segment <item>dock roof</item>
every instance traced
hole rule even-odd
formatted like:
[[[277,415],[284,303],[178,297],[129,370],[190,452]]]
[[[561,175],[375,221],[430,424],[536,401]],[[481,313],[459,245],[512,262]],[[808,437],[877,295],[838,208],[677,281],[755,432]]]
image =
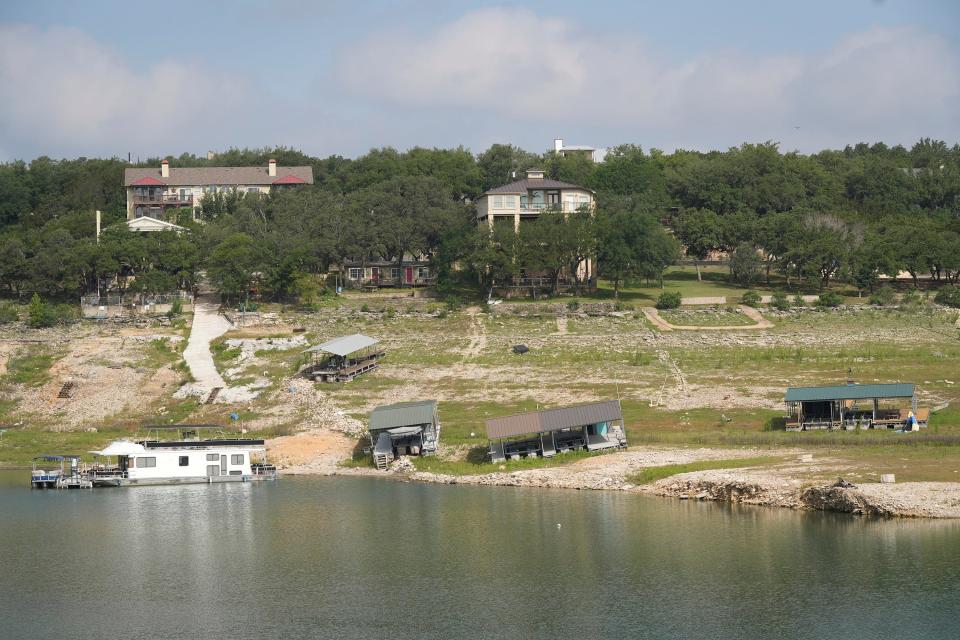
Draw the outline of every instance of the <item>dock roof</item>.
[[[838,400],[853,400],[883,398],[913,398],[916,386],[912,383],[892,383],[890,384],[851,384],[815,387],[791,387],[786,390],[785,402],[808,402]]]
[[[369,420],[369,430],[373,431],[433,423],[437,408],[437,401],[433,400],[406,402],[377,407],[371,412]]]
[[[619,400],[550,409],[485,420],[488,438],[501,438],[527,434],[554,431],[623,419]]]
[[[345,356],[367,347],[377,344],[379,340],[360,334],[354,334],[336,338],[319,345],[304,350],[304,352],[325,352],[340,356]]]

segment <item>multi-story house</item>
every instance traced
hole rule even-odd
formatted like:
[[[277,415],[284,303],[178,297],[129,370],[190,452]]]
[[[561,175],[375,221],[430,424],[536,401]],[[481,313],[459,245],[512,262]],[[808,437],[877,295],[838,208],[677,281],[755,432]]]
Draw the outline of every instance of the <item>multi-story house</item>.
[[[267,194],[273,189],[313,183],[313,174],[311,166],[281,167],[272,158],[267,166],[172,168],[167,160],[163,160],[159,168],[126,168],[124,174],[128,222],[145,217],[170,222],[167,215],[171,209],[192,208],[194,220],[199,213],[201,199],[204,195],[219,192],[260,193]]]
[[[491,230],[498,224],[511,224],[518,233],[522,222],[535,220],[546,211],[558,211],[566,214],[583,211],[593,215],[595,208],[595,195],[592,190],[576,185],[546,178],[541,170],[528,170],[526,178],[488,190],[476,202],[476,216],[478,225],[487,224]],[[580,281],[594,285],[593,260],[588,258],[577,267],[576,275]],[[518,286],[539,286],[544,280],[543,276],[524,269]]]
[[[577,185],[545,178],[542,170],[528,170],[526,178],[488,190],[476,202],[478,223],[486,223],[492,228],[498,222],[512,221],[518,231],[521,221],[536,219],[547,209],[568,212],[577,211],[584,207],[591,211],[595,208],[594,191]]]

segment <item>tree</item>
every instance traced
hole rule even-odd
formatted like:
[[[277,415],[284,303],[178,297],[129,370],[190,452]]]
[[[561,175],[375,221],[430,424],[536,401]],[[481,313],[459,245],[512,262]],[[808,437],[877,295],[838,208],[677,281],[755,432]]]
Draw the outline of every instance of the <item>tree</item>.
[[[262,264],[255,240],[246,234],[239,233],[230,236],[216,247],[209,258],[207,272],[210,279],[225,298],[236,300],[247,295],[252,285],[255,273]]]
[[[695,210],[683,211],[676,219],[674,225],[674,231],[684,247],[686,255],[694,259],[698,281],[702,280],[700,268],[700,261],[705,260],[710,253],[720,249],[723,245],[723,224],[719,216],[713,211],[707,209]]]
[[[756,247],[748,243],[742,243],[733,252],[730,257],[729,265],[731,276],[736,282],[745,287],[751,287],[759,275],[762,264],[762,260]]]
[[[38,293],[34,293],[28,306],[28,325],[33,328],[44,328],[53,326],[56,321],[55,314],[49,305],[41,299]]]
[[[596,225],[597,237],[597,260],[600,273],[614,285],[614,297],[618,298],[621,285],[633,279],[658,277],[662,287],[662,270],[674,262],[679,254],[679,243],[666,232],[652,214],[635,208],[631,202],[620,199],[608,203],[599,211]]]

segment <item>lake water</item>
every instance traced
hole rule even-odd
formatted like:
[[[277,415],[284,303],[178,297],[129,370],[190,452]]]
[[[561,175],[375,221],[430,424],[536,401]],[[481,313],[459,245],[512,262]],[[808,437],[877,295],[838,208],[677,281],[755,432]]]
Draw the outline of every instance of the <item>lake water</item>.
[[[661,499],[619,493],[426,485],[361,478],[284,478],[277,482],[65,491],[30,491],[24,472],[1,472],[0,477],[0,635],[4,638],[385,638],[845,638],[960,638],[960,523],[947,521],[894,521]]]

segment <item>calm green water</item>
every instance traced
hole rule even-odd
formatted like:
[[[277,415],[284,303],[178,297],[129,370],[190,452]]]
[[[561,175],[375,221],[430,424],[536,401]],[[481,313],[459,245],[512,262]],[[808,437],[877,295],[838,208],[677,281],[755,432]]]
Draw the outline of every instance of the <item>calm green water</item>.
[[[960,638],[960,522],[896,521],[675,501],[611,493],[421,485],[355,478],[283,479],[275,483],[30,492],[25,473],[0,472],[0,637],[33,639],[107,637],[142,638],[591,638]]]

